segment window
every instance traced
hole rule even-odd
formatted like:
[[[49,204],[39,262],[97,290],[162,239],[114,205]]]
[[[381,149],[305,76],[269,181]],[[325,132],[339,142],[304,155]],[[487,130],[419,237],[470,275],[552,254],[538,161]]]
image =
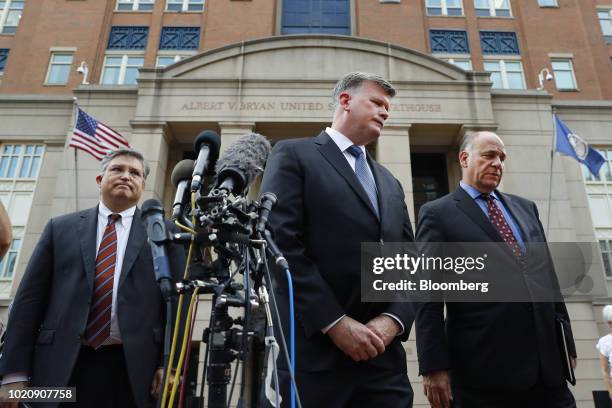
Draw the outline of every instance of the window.
[[[474,4],[476,11],[476,16],[488,16],[507,17],[511,16],[509,0],[474,0]]]
[[[468,40],[466,31],[454,30],[430,30],[430,42],[432,53],[450,53],[469,54]]]
[[[117,0],[117,11],[152,11],[154,4],[155,0]]]
[[[520,55],[516,33],[512,32],[492,31],[480,31],[481,48],[483,54],[504,55]]]
[[[558,7],[557,0],[538,0],[538,5],[541,7]]]
[[[467,57],[465,58],[441,58],[444,60],[452,64],[457,66],[462,69],[467,71],[472,70],[471,58]]]
[[[199,47],[200,31],[200,27],[163,27],[160,38],[159,49],[162,50],[197,50]]]
[[[45,83],[52,85],[63,85],[67,84],[73,60],[73,55],[70,53],[52,53]]]
[[[26,145],[12,144],[4,144],[0,158],[0,179],[33,179],[37,178],[43,152],[43,146],[30,144]]]
[[[606,42],[608,43],[612,43],[612,9],[598,9],[597,13],[600,23],[601,28]]]
[[[132,85],[137,83],[138,69],[144,65],[144,54],[126,54],[122,55],[118,54],[107,54],[105,58],[102,74],[101,84],[106,85]]]
[[[107,49],[134,50],[143,50],[146,48],[148,36],[148,27],[132,26],[112,26],[108,42]]]
[[[551,61],[552,69],[553,69],[555,82],[557,89],[562,90],[564,89],[573,90],[577,89],[577,85],[574,72],[572,63],[570,59],[557,59]]]
[[[426,0],[426,4],[427,14],[431,16],[442,15],[455,16],[459,16],[463,15],[462,4],[462,0]]]
[[[22,13],[24,6],[24,0],[0,0],[0,33],[5,34],[14,34],[19,23]]]
[[[195,53],[187,54],[169,54],[161,53],[158,54],[156,66],[158,68],[163,68],[177,62],[195,55]]]
[[[0,278],[12,278],[14,274],[17,256],[20,248],[22,239],[20,238],[16,238],[12,240],[10,248],[5,257],[0,263]]]
[[[506,59],[501,59],[497,60],[484,60],[484,70],[491,73],[491,79],[493,83],[492,87],[499,89],[525,89],[525,83],[523,75],[522,65],[520,60]]]
[[[281,31],[281,35],[292,34],[328,34],[351,35],[351,0],[318,0],[314,1],[294,0],[282,0]]]
[[[204,6],[205,0],[167,0],[167,6],[166,10],[169,11],[185,12],[186,11],[200,11],[204,10]]]
[[[0,49],[0,75],[2,75],[5,67],[9,52],[9,49]]]

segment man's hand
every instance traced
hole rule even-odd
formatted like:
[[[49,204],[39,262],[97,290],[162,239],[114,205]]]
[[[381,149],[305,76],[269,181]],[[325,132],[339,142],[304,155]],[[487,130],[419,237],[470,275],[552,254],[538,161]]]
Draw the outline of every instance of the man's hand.
[[[10,390],[18,390],[26,388],[28,385],[28,381],[19,381],[21,382],[16,382],[3,385],[0,388],[0,408],[17,408],[19,404],[17,400],[9,400],[8,398]]]
[[[327,333],[330,337],[336,346],[355,361],[364,361],[383,353],[385,349],[384,341],[370,329],[361,323],[353,319],[348,316],[344,316],[341,320],[336,323]]]
[[[154,398],[158,399],[161,397],[161,393],[163,386],[163,368],[158,368],[155,373],[153,379],[150,393]],[[171,389],[173,385],[175,377],[175,370],[171,370],[169,374],[169,389]]]
[[[432,408],[450,408],[450,401],[453,399],[448,372],[444,370],[429,373],[423,375],[423,390]]]
[[[577,366],[577,358],[573,357],[570,357],[571,365],[572,369],[575,370]]]
[[[401,328],[398,323],[394,319],[389,316],[385,315],[379,315],[368,322],[366,326],[383,341],[385,347],[389,345],[400,332]]]

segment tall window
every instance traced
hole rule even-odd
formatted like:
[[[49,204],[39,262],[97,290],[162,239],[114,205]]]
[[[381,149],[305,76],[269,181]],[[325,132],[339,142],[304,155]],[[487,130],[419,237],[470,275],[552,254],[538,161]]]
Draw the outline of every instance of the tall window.
[[[557,89],[562,90],[573,90],[577,89],[577,84],[575,76],[573,69],[572,61],[569,59],[555,59],[551,61],[551,63],[553,69],[555,82]]]
[[[13,228],[13,240],[8,253],[0,264],[0,279],[13,278],[17,259],[23,238],[24,231],[28,218],[34,191],[41,164],[44,151],[43,145],[35,144],[5,144],[0,147],[0,193],[0,199],[7,210]]]
[[[525,89],[525,84],[522,67],[522,64],[520,60],[512,59],[486,59],[484,62],[484,70],[491,73],[491,79],[493,83],[492,87],[500,89]]]
[[[2,75],[6,64],[7,58],[8,60],[9,49],[4,49],[0,48],[0,75]]]
[[[122,54],[124,55],[110,53],[106,55],[104,63],[101,84],[108,85],[114,84],[121,85],[132,85],[137,83],[138,73],[138,69],[144,65],[144,55]]]
[[[169,54],[166,52],[160,52],[158,55],[156,65],[157,68],[163,68],[170,65],[195,55],[195,53],[187,54],[183,53],[179,54]]]
[[[167,4],[166,9],[168,11],[200,11],[204,10],[205,0],[167,0]]]
[[[612,8],[610,9],[598,9],[597,13],[600,23],[601,28],[606,42],[608,43],[612,43]]]
[[[462,5],[462,0],[426,0],[426,4],[427,14],[433,16],[440,15],[459,16],[463,14]]]
[[[600,249],[602,256],[605,273],[607,278],[612,278],[612,240],[599,240]]]
[[[65,85],[68,81],[73,61],[73,57],[72,53],[52,53],[51,56],[49,66],[45,83],[52,85]]]
[[[155,0],[117,0],[117,10],[122,11],[149,11],[153,10]]]
[[[464,70],[468,71],[472,70],[472,66],[470,57],[468,54],[467,56],[447,57],[440,58]]]
[[[306,34],[310,33],[351,35],[351,0],[316,0],[311,1],[299,0],[282,0],[282,17],[281,34]]]
[[[24,0],[0,0],[0,33],[6,34],[10,34],[15,33],[21,17],[24,6]]]
[[[476,11],[476,16],[488,16],[509,17],[511,16],[510,5],[510,0],[474,0],[474,4]]]

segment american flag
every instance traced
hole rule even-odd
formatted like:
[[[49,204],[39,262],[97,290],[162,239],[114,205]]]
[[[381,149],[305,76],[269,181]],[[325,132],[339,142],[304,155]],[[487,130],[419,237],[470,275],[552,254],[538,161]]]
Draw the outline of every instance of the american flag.
[[[79,108],[77,108],[77,115],[71,140],[68,146],[83,150],[90,154],[99,161],[108,153],[113,150],[121,148],[131,148],[127,140],[120,134],[87,114]]]

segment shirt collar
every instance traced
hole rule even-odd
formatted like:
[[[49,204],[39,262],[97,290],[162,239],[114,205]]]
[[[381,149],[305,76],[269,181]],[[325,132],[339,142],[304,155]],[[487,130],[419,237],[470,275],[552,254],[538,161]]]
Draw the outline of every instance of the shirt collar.
[[[482,193],[472,186],[465,183],[461,180],[460,183],[461,188],[468,193],[472,199],[476,199],[480,197],[481,197]],[[499,200],[496,191],[494,191],[490,194],[494,199]]]
[[[339,148],[344,153],[346,149],[355,144],[351,140],[340,132],[330,127],[326,127],[325,131]],[[357,145],[362,151],[365,156],[366,153],[365,146]]]
[[[136,206],[133,206],[119,213],[121,215],[121,219],[117,222],[121,222],[124,226],[123,221],[134,216],[136,208]],[[100,216],[107,220],[109,215],[113,213],[108,207],[107,208],[101,200],[99,203],[98,212]]]

